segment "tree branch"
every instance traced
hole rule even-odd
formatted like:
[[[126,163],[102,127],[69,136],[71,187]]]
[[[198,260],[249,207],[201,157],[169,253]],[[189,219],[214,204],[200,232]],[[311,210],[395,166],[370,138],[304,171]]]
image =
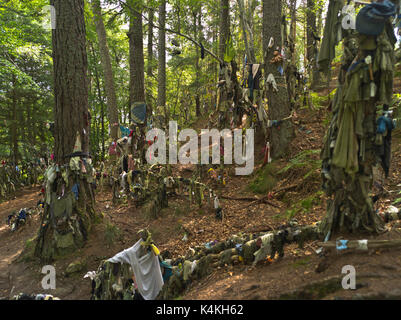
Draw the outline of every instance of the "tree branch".
[[[154,27],[158,29],[161,29],[169,33],[172,33],[182,37],[192,42],[196,45],[201,48],[203,47],[205,51],[206,52],[214,58],[221,64],[224,64],[224,61],[222,60],[215,54],[203,46],[198,42],[192,38],[187,35],[183,34],[180,32],[167,28],[163,28],[153,23],[150,23],[149,19],[140,12],[133,8],[129,5],[120,0],[119,2],[123,7],[127,7],[130,11],[134,13],[139,14],[150,24]]]

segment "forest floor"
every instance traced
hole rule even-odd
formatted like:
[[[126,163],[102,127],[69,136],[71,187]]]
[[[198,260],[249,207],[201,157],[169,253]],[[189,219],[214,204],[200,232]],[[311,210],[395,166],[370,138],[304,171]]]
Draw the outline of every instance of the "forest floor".
[[[296,166],[286,168],[289,159],[293,159],[304,150],[320,150],[326,128],[328,112],[325,107],[311,109],[301,109],[294,120],[296,137],[286,158],[261,169],[263,154],[261,150],[255,149],[256,160],[254,174],[248,177],[231,175],[225,185],[217,185],[219,194],[227,198],[260,197],[267,194],[256,194],[255,183],[260,176],[271,175],[269,204],[221,198],[220,202],[225,216],[223,222],[215,219],[213,209],[205,204],[201,209],[196,203],[189,204],[188,196],[182,195],[169,198],[169,208],[163,209],[156,219],[149,218],[129,200],[114,206],[111,200],[111,191],[107,188],[102,191],[98,189],[96,200],[96,211],[103,213],[104,219],[93,226],[86,246],[70,256],[57,260],[54,264],[57,274],[56,290],[43,291],[41,281],[44,276],[41,272],[43,266],[36,261],[26,259],[21,254],[26,247],[32,245],[31,239],[36,235],[40,224],[40,214],[34,215],[27,224],[13,233],[4,222],[12,211],[36,206],[40,187],[29,188],[19,191],[15,199],[0,204],[0,298],[7,298],[19,293],[48,293],[63,299],[91,299],[91,280],[82,278],[87,271],[97,270],[100,262],[133,245],[138,239],[137,231],[146,227],[151,231],[154,240],[160,251],[168,250],[173,257],[186,254],[189,248],[215,240],[222,241],[239,232],[255,233],[274,229],[286,223],[291,218],[296,219],[300,225],[309,225],[322,219],[325,214],[326,200],[321,188],[318,151],[311,153],[306,151],[304,159]],[[394,297],[401,298],[401,253],[399,249],[376,250],[363,253],[330,254],[321,258],[313,251],[318,249],[316,242],[308,242],[302,250],[295,245],[286,245],[284,258],[262,262],[254,267],[241,265],[218,268],[206,278],[191,283],[180,299],[222,300],[227,299],[278,299],[283,298],[300,299],[348,299],[362,297]],[[377,203],[377,209],[382,213],[395,199],[399,191],[398,185],[401,177],[401,132],[396,131],[393,140],[393,157],[391,173],[385,184],[385,188],[389,193]],[[342,268],[347,264],[356,268],[357,290],[345,290],[341,288]],[[389,232],[374,238],[379,239],[401,239],[401,226],[394,222]],[[70,276],[65,275],[66,268],[72,261],[84,261],[85,267],[82,271]],[[175,168],[175,174],[190,178],[193,168],[186,165]],[[353,236],[346,239],[366,239],[366,235]],[[184,233],[189,238],[183,241]]]

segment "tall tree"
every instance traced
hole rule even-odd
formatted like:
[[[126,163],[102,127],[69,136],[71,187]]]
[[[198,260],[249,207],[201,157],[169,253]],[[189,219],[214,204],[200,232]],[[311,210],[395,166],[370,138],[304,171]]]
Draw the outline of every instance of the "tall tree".
[[[200,87],[199,83],[200,79],[200,50],[198,46],[196,46],[196,56],[195,67],[196,71],[195,78],[196,87],[195,100],[195,105],[196,115],[198,118],[201,114],[200,107]],[[194,31],[194,39],[199,42],[201,42],[201,27],[202,29],[201,21],[202,5],[201,7],[201,3],[198,8],[193,12],[193,16],[194,20],[193,19]]]
[[[270,85],[266,91],[269,107],[269,118],[273,120],[279,120],[284,119],[290,116],[291,110],[289,102],[285,79],[282,73],[283,61],[274,62],[272,59],[281,53],[282,47],[281,25],[282,19],[282,7],[281,0],[263,0],[263,44],[265,78],[272,74],[277,82],[278,93]],[[293,137],[293,128],[290,121],[283,121],[279,128],[275,127],[271,128],[271,136],[272,157],[277,158],[281,156],[288,150],[289,144]],[[270,49],[269,44],[271,37],[274,44]]]
[[[87,159],[81,152],[81,158],[74,157],[75,162],[69,162],[74,151],[81,151],[86,154],[89,149],[89,137],[88,90],[86,40],[84,16],[84,0],[52,0],[51,5],[55,7],[57,26],[53,33],[53,47],[55,115],[55,164],[49,169],[53,177],[46,176],[46,200],[45,210],[37,240],[35,251],[36,255],[46,261],[50,261],[57,257],[74,251],[86,242],[91,223],[91,219],[94,215],[94,197],[92,188],[88,182],[86,173],[90,174]]]
[[[130,64],[130,97],[131,105],[137,102],[145,102],[144,73],[144,64],[143,41],[142,11],[142,6],[140,2],[136,0],[132,0],[131,3],[131,7],[135,9],[130,12],[130,24],[128,36],[129,38]]]
[[[248,58],[249,63],[255,63],[256,61],[254,46],[253,39],[253,32],[250,26],[249,17],[247,17],[245,9],[244,0],[237,0],[238,7],[240,16],[240,22],[242,27],[242,31],[245,47],[245,51]],[[250,9],[247,13],[249,14]]]
[[[18,135],[17,130],[18,126],[17,117],[17,105],[18,101],[17,92],[16,85],[17,87],[16,77],[14,74],[12,78],[11,108],[12,112],[11,131],[11,144],[12,148],[10,148],[10,152],[12,149],[12,159],[15,165],[16,164],[17,164],[19,159],[18,142]]]
[[[317,70],[317,47],[318,43],[317,42],[318,34],[316,16],[318,8],[317,0],[307,0],[306,5],[306,22],[307,22],[306,26],[307,44],[306,55],[309,67],[309,73],[312,80],[311,82],[311,86],[314,87],[318,84],[319,80],[319,73]]]
[[[296,59],[295,48],[296,39],[297,23],[296,25],[297,19],[296,7],[297,1],[295,0],[290,0],[289,8],[290,12],[291,19],[290,23],[290,27],[289,40],[290,38],[289,44],[291,55],[291,62],[295,67],[296,63]]]
[[[159,8],[159,26],[160,26],[159,30],[158,53],[158,91],[157,100],[158,108],[164,108],[165,118],[165,122],[166,128],[168,121],[168,115],[166,103],[166,34],[165,30],[166,22],[166,2],[167,1],[163,0]]]
[[[154,26],[153,28],[154,20],[154,9],[149,7],[148,12],[148,31],[147,52],[147,56],[148,60],[147,67],[147,76],[149,80],[148,79],[147,92],[147,103],[149,107],[150,112],[152,112],[153,106],[152,99],[153,99],[151,91],[151,80],[153,76],[153,71],[154,55],[153,48]]]
[[[108,116],[110,123],[110,127],[111,137],[115,142],[118,138],[119,120],[116,93],[113,73],[109,49],[108,47],[105,27],[103,22],[101,9],[100,0],[92,0],[92,9],[98,37],[99,46],[101,62],[104,72],[105,88],[107,99],[108,112]]]
[[[227,40],[229,39],[230,31],[230,13],[229,15],[230,5],[229,0],[220,0],[220,27],[219,34],[220,32],[219,45],[219,56],[221,60],[224,60],[224,56],[226,48]]]

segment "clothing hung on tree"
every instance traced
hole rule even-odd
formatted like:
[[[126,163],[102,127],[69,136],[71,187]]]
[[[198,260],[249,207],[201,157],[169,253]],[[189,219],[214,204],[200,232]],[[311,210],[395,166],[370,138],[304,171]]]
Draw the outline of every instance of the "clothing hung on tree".
[[[159,261],[159,258],[151,251],[142,256],[139,255],[143,249],[141,244],[144,240],[140,239],[134,246],[119,253],[107,261],[114,263],[126,263],[131,265],[135,277],[139,292],[145,300],[154,300],[161,290],[164,284]]]
[[[142,102],[136,102],[131,110],[131,114],[132,120],[136,123],[140,124],[144,124],[146,119],[147,113],[147,107],[146,103]]]
[[[260,80],[262,75],[261,71],[260,64],[249,64],[248,79],[249,97],[252,102],[253,102],[254,94],[253,90],[260,90]]]
[[[341,39],[341,28],[342,15],[339,13],[344,6],[344,0],[330,0],[328,8],[324,30],[323,38],[318,58],[318,64],[319,70],[326,73],[329,71],[331,62],[335,57],[335,48]]]
[[[119,125],[122,137],[126,137],[130,136],[131,132],[131,130],[130,129],[125,127],[121,125],[120,126]]]
[[[377,126],[377,134],[381,139],[380,143],[378,147],[377,153],[380,159],[380,163],[385,173],[386,178],[388,178],[390,166],[391,158],[391,149],[392,135],[392,131],[395,127],[394,122],[389,116],[382,116],[378,119]]]
[[[122,161],[122,170],[123,172],[127,172],[129,171],[128,166],[128,156],[123,156]]]

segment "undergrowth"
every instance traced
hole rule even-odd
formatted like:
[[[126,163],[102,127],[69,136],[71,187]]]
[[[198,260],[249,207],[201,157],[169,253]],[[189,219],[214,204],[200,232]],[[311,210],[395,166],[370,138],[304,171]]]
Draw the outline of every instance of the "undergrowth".
[[[302,151],[293,158],[289,160],[288,164],[277,173],[282,174],[294,169],[303,168],[305,169],[306,173],[302,178],[306,179],[313,175],[317,173],[317,170],[321,168],[322,161],[313,157],[315,156],[313,155],[320,154],[321,150],[319,149],[313,149],[307,150]]]
[[[120,239],[122,235],[120,229],[116,226],[111,223],[108,222],[106,225],[104,236],[105,241],[108,246],[110,247],[116,240]]]
[[[261,194],[265,194],[273,189],[277,182],[277,180],[275,176],[275,168],[273,164],[271,163],[257,170],[254,175],[255,176],[249,186],[249,189],[255,193]]]

